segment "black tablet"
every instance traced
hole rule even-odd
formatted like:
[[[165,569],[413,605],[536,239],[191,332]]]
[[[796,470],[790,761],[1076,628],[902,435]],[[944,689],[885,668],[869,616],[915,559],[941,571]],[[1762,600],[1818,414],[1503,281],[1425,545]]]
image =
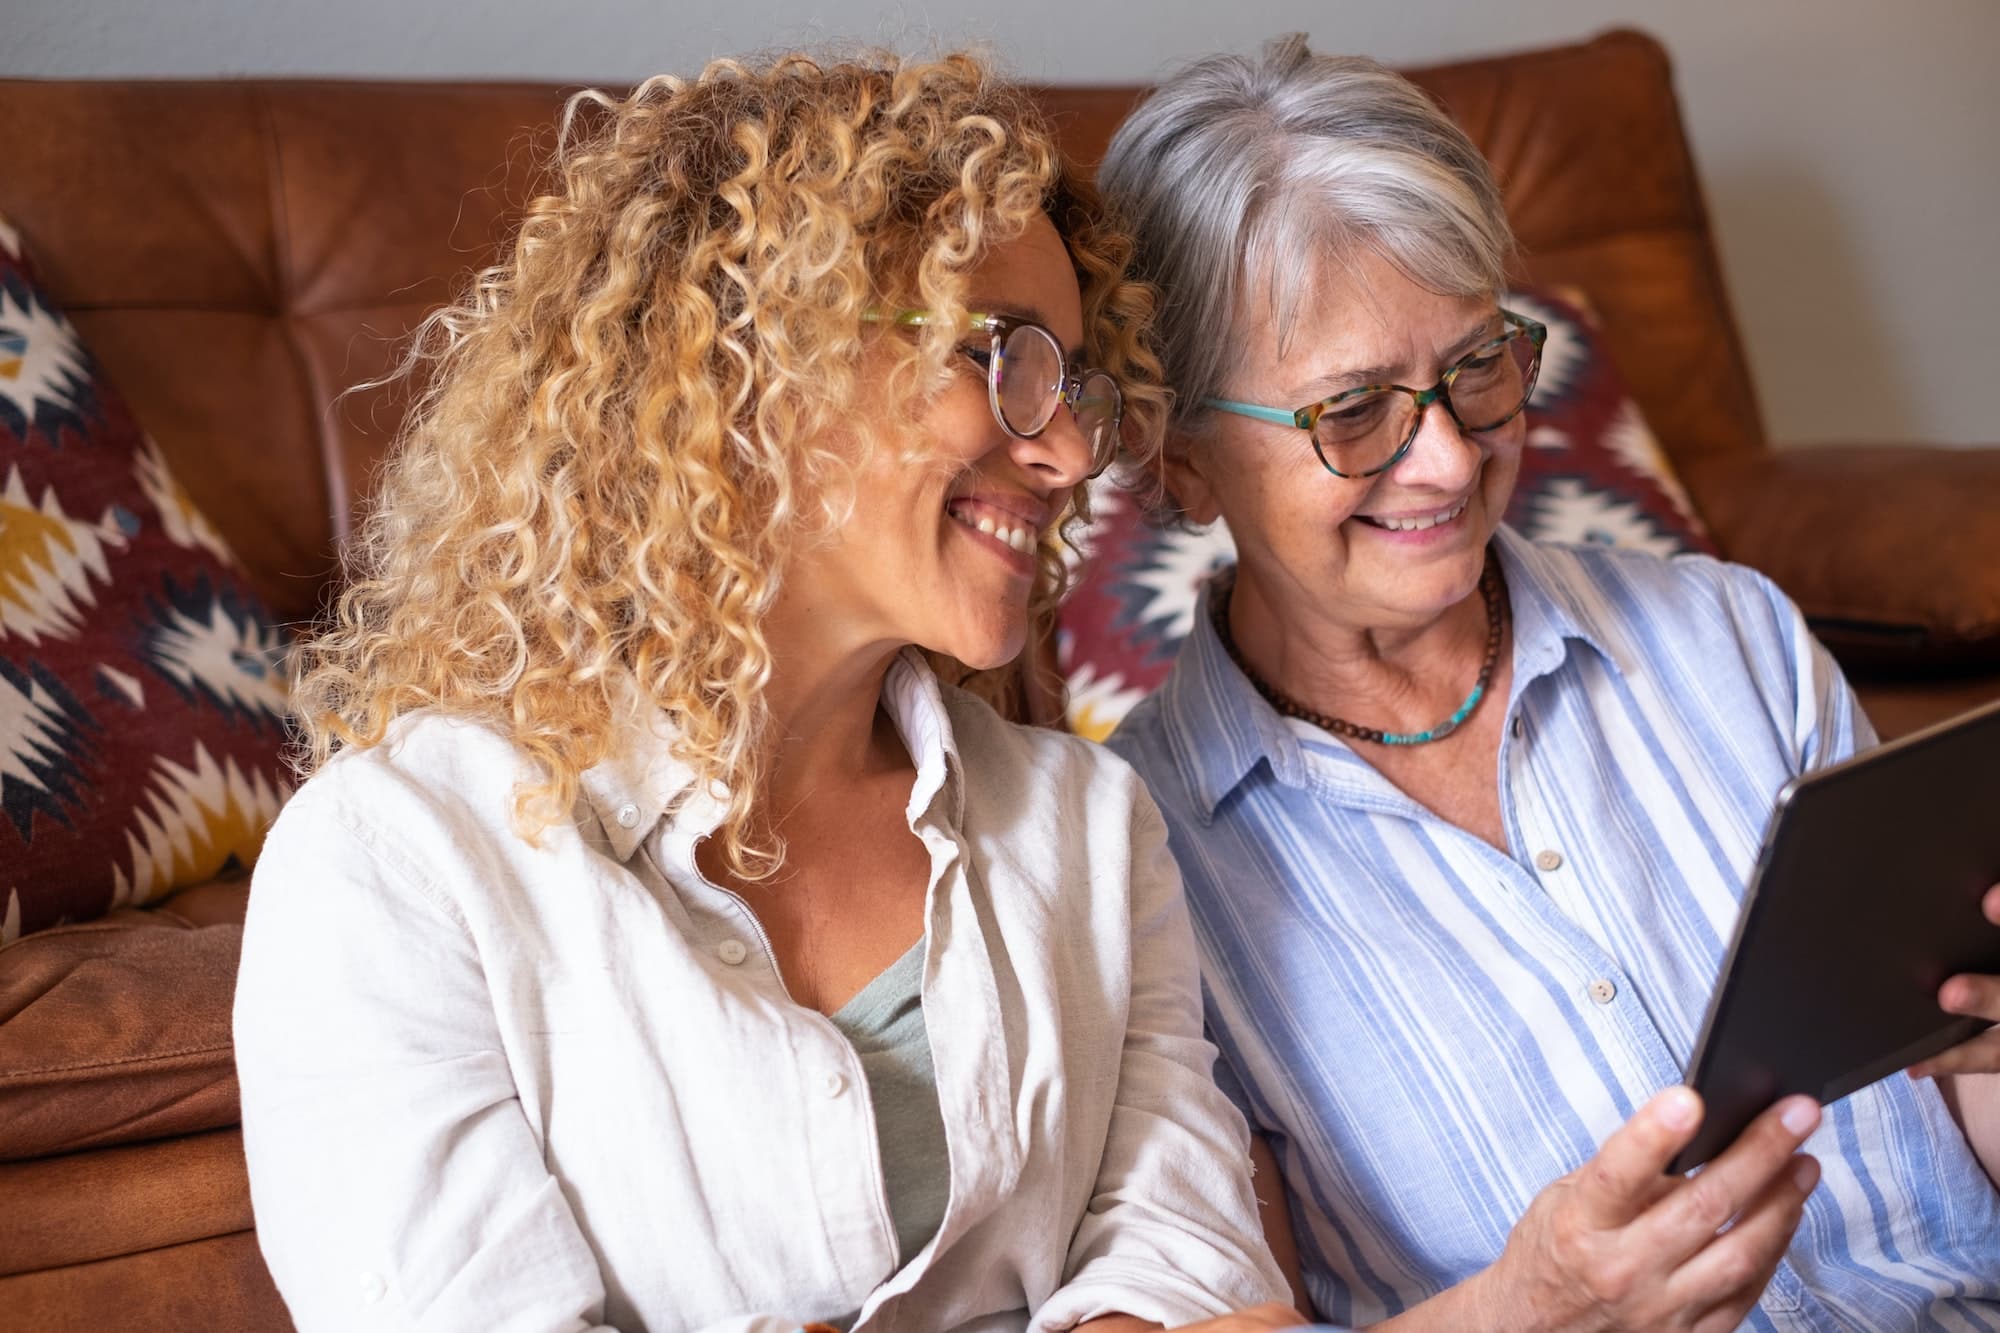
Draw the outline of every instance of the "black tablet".
[[[1806,1092],[1826,1104],[1978,1033],[1983,1021],[1944,1014],[1935,997],[1944,979],[1959,972],[2000,973],[2000,929],[1982,919],[1980,898],[2000,877],[2000,702],[1794,780],[1780,792],[1687,1076],[1707,1105],[1701,1130],[1668,1170],[1682,1173],[1718,1155],[1762,1111],[1782,1096]]]

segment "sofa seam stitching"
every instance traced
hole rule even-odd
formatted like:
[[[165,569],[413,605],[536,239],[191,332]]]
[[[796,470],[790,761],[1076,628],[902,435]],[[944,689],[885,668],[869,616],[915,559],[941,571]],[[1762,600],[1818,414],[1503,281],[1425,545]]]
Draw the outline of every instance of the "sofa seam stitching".
[[[106,1060],[68,1064],[47,1065],[9,1071],[0,1075],[0,1086],[18,1083],[39,1075],[55,1073],[74,1073],[97,1069],[128,1068],[136,1065],[184,1060],[188,1057],[233,1051],[233,1043],[221,1043],[175,1049],[122,1060]]]

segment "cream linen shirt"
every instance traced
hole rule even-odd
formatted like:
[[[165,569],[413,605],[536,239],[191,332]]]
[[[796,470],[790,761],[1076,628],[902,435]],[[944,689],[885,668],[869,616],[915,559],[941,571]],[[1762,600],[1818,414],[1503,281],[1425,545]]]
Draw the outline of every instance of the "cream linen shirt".
[[[949,1151],[949,1200],[939,1232],[899,1268],[866,1081],[856,1052],[825,1017],[790,1001],[759,923],[743,901],[700,876],[693,849],[719,822],[721,803],[672,758],[663,715],[637,727],[621,753],[585,773],[573,817],[531,847],[508,828],[518,753],[494,731],[428,714],[407,719],[384,745],[338,756],[299,790],[271,832],[255,873],[234,1015],[244,1130],[259,1243],[299,1329],[628,1330],[778,1333],[859,1310],[857,1330],[1058,1330],[1114,1310],[1174,1324],[1285,1296],[1251,1200],[1244,1122],[1211,1081],[1193,939],[1160,814],[1126,764],[1081,739],[1010,725],[905,652],[888,671],[883,699],[917,765],[908,823],[929,854],[923,994]]]

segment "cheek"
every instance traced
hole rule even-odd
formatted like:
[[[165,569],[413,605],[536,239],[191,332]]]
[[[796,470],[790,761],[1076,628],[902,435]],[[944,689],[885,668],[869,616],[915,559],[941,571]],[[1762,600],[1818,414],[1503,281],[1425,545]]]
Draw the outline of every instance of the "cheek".
[[[1525,445],[1526,429],[1524,421],[1517,417],[1515,426],[1504,439],[1493,443],[1483,468],[1482,490],[1489,508],[1497,513],[1504,510],[1511,497],[1521,467]]]
[[[1252,544],[1268,549],[1282,564],[1304,568],[1338,557],[1344,546],[1343,525],[1361,507],[1374,488],[1374,480],[1349,480],[1332,476],[1309,454],[1306,468],[1271,468],[1240,496],[1241,518],[1231,531],[1252,533]]]
[[[993,415],[984,383],[965,375],[946,390],[923,414],[919,423],[920,438],[914,442],[921,453],[953,465],[974,463],[998,451],[1005,452],[1010,439],[999,427]]]

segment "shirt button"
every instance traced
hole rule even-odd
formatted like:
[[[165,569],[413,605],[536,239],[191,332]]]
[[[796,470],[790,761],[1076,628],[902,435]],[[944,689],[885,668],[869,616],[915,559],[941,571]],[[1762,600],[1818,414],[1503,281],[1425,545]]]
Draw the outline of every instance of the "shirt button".
[[[1525,731],[1524,717],[1517,713],[1512,722],[1511,728],[1513,737],[1517,740],[1523,738]]]
[[[616,815],[617,822],[621,827],[629,830],[636,827],[639,822],[640,816],[639,808],[634,804],[629,803],[620,807]]]
[[[735,966],[741,964],[747,956],[747,948],[740,940],[732,938],[722,941],[717,947],[717,955],[726,965]]]
[[[377,1303],[385,1296],[387,1288],[386,1282],[378,1273],[364,1272],[358,1276],[358,1289],[361,1300],[367,1304]]]
[[[847,1088],[847,1081],[846,1076],[838,1072],[831,1072],[826,1075],[823,1084],[823,1090],[826,1097],[830,1099],[839,1098]]]
[[[1607,1005],[1616,997],[1617,989],[1614,983],[1607,978],[1599,978],[1591,982],[1588,987],[1588,994],[1593,1001],[1600,1005]]]
[[[1537,853],[1535,857],[1535,864],[1540,871],[1551,872],[1560,869],[1564,863],[1564,859],[1561,853],[1552,849],[1546,849]]]

